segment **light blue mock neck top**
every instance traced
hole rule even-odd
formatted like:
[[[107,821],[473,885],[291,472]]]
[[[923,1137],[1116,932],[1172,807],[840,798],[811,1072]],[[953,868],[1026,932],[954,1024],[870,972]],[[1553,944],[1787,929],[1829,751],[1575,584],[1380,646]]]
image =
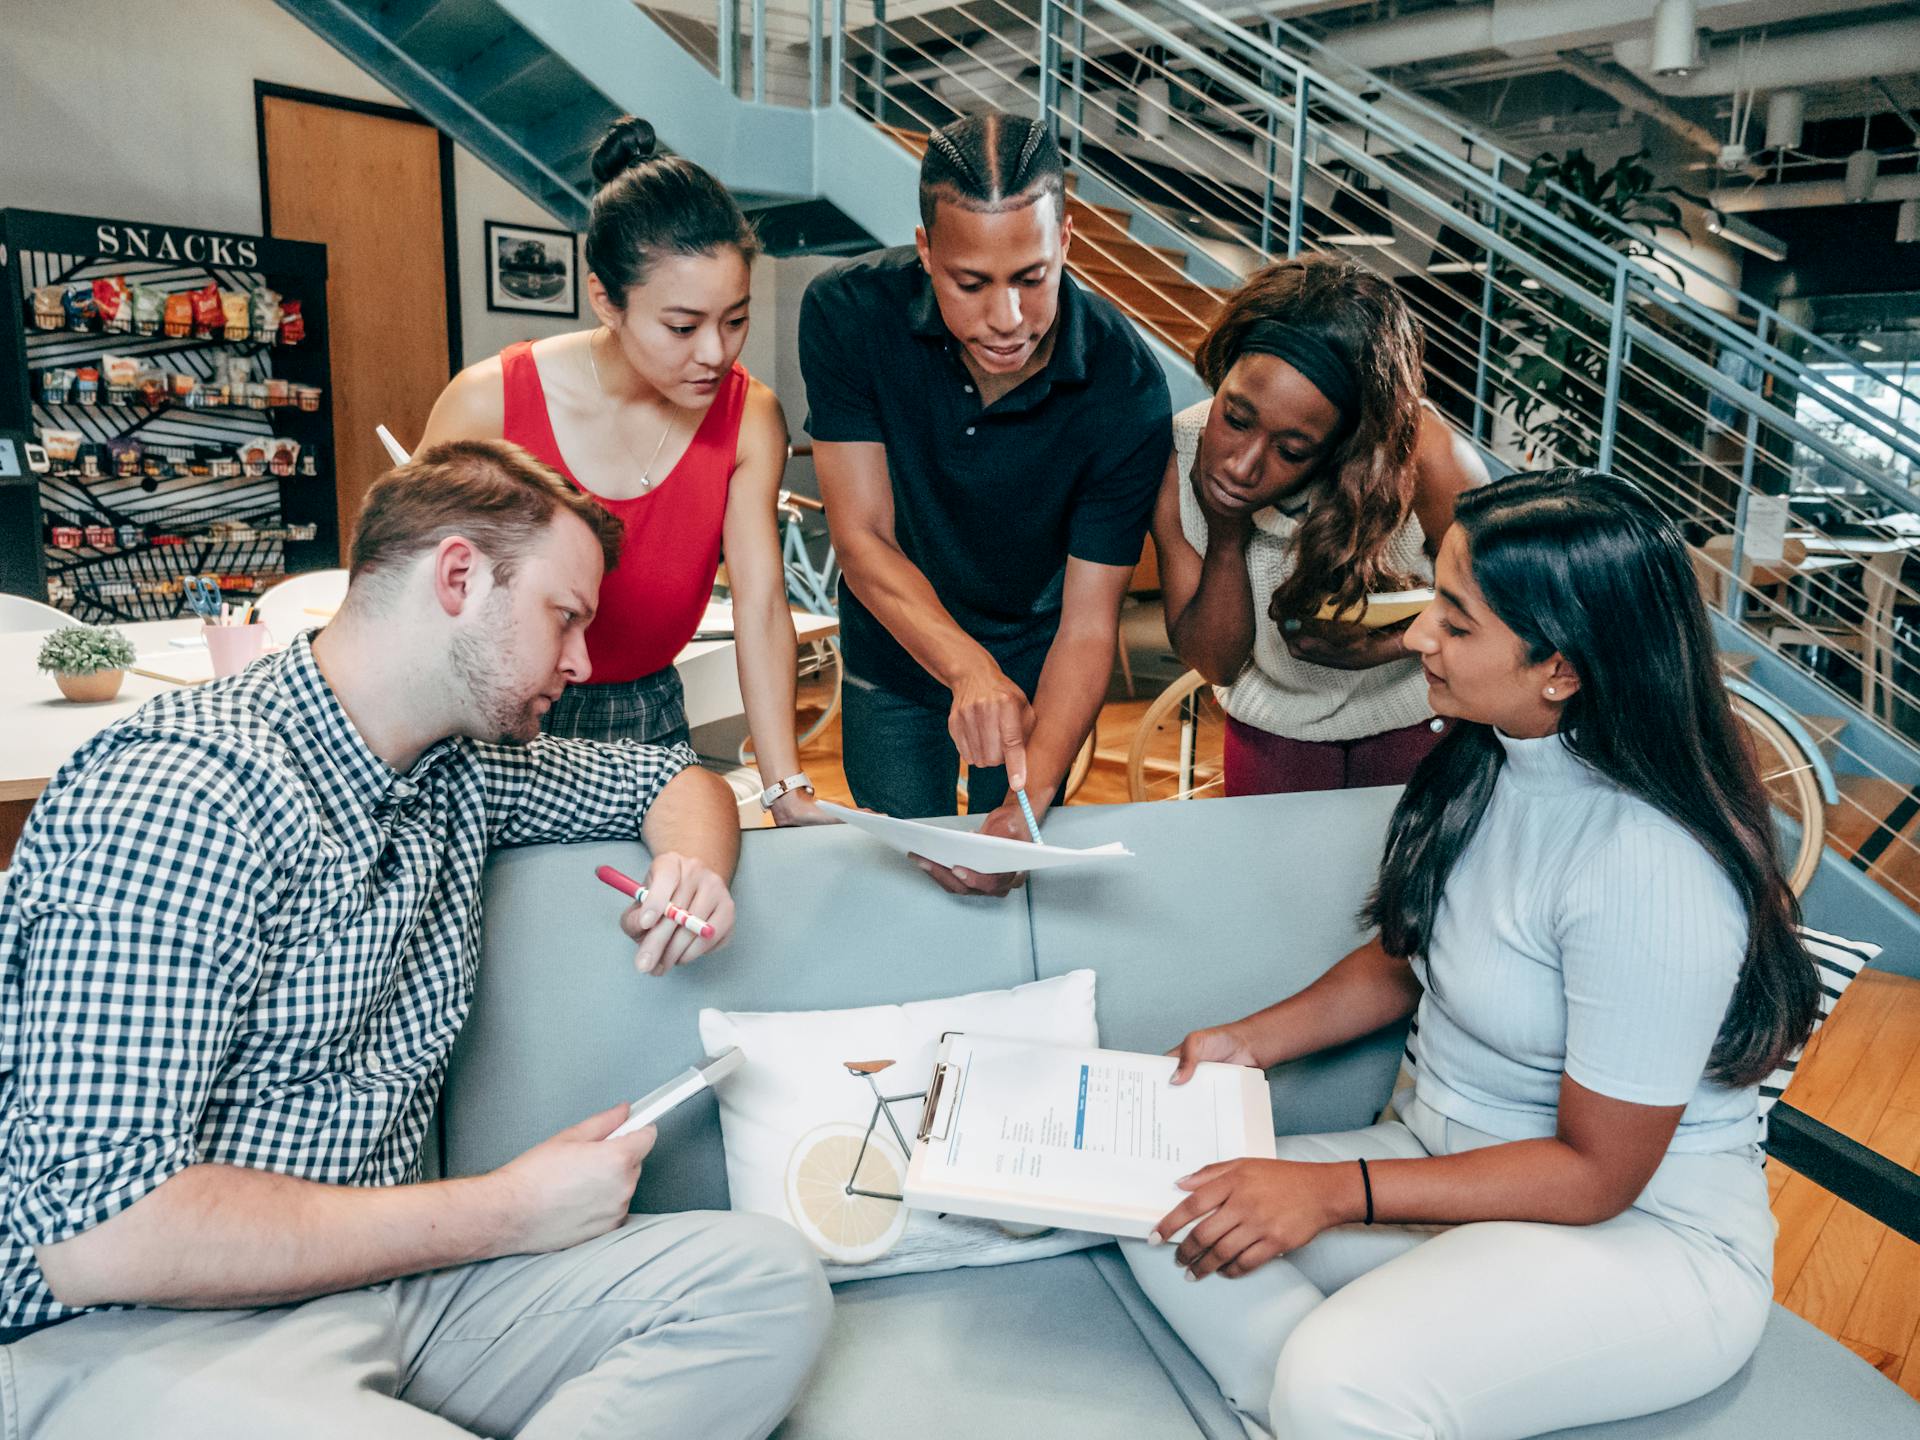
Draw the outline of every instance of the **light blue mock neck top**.
[[[1463,1124],[1511,1140],[1554,1134],[1562,1074],[1605,1096],[1648,1106],[1687,1106],[1669,1150],[1699,1153],[1751,1146],[1761,1138],[1756,1086],[1730,1089],[1704,1079],[1707,1058],[1724,1018],[1747,947],[1748,916],[1729,877],[1695,838],[1657,809],[1613,784],[1569,750],[1558,735],[1526,740],[1498,735],[1505,759],[1481,825],[1449,876],[1425,957],[1413,962],[1424,987],[1413,1044],[1419,1097],[1435,1110]]]

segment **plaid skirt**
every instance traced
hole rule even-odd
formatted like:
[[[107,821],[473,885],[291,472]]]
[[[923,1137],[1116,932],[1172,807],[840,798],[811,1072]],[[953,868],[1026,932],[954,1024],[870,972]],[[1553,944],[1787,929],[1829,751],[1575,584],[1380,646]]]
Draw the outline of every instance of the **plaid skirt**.
[[[633,740],[655,745],[671,745],[689,740],[682,683],[674,667],[669,666],[653,674],[627,683],[570,685],[542,720],[542,731],[555,736],[603,741]]]

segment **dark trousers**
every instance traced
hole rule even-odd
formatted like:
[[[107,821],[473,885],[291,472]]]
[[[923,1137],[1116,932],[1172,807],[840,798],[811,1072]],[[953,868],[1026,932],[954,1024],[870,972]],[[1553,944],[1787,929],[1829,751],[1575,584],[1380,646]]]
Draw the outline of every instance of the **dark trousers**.
[[[842,696],[843,765],[852,794],[857,805],[900,818],[922,818],[958,814],[959,755],[948,730],[950,704],[932,706],[858,678],[850,667],[844,676]],[[967,813],[985,816],[1007,798],[1005,767],[969,770]]]
[[[1446,727],[1435,730],[1431,721],[1341,743],[1290,740],[1227,717],[1226,721],[1224,790],[1228,796],[1316,791],[1405,785],[1423,758],[1442,740]]]

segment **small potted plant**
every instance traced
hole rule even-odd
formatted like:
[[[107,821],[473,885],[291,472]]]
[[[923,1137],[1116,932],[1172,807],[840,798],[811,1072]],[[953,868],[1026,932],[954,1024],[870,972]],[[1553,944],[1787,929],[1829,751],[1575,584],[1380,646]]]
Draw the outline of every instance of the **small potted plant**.
[[[124,669],[135,661],[135,648],[118,629],[74,624],[54,632],[43,643],[36,662],[41,670],[51,672],[65,697],[77,703],[98,703],[112,700],[119,693],[124,677]]]

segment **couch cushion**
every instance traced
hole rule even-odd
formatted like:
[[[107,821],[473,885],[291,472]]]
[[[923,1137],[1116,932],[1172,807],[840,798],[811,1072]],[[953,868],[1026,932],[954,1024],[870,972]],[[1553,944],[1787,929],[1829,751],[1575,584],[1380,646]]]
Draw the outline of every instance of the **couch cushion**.
[[[1052,1440],[1150,1440],[1225,1435],[1199,1428],[1162,1365],[1085,1253],[984,1270],[961,1270],[848,1283],[837,1287],[831,1337],[809,1387],[776,1436],[786,1440],[973,1440],[982,1436],[1040,1436]]]
[[[1754,1356],[1733,1379],[1705,1397],[1667,1411],[1623,1421],[1556,1432],[1545,1440],[1757,1440],[1795,1440],[1818,1436],[1920,1436],[1920,1405],[1872,1366],[1798,1316],[1776,1305]]]
[[[727,948],[658,979],[639,975],[618,919],[626,900],[593,878],[596,866],[609,862],[638,877],[647,864],[642,847],[627,841],[499,851],[487,867],[483,942],[474,1005],[452,1059],[442,1114],[446,1174],[459,1175],[489,1170],[586,1115],[643,1094],[701,1055],[696,1014],[704,1006],[731,1010],[834,1007],[923,999],[1019,984],[1034,979],[1027,909],[1019,894],[1004,900],[948,896],[907,860],[844,828],[749,832],[733,887],[738,908],[735,938]],[[705,1094],[667,1116],[635,1197],[635,1209],[658,1211],[728,1206],[715,1101]]]
[[[1553,1432],[1540,1440],[1793,1440],[1840,1434],[1866,1436],[1920,1435],[1920,1405],[1858,1356],[1795,1315],[1776,1304],[1755,1355],[1735,1377],[1705,1397],[1676,1408],[1626,1420]],[[1212,1381],[1170,1327],[1161,1321],[1116,1250],[1109,1248],[1089,1253],[1110,1289],[1139,1323],[1141,1334],[1212,1437],[1218,1424],[1209,1405],[1226,1412],[1225,1403]],[[1219,1432],[1239,1440],[1240,1430]]]
[[[1062,844],[1089,845],[1122,838],[1139,858],[1131,865],[1036,873],[1031,880],[1034,945],[1040,975],[1049,976],[1084,966],[1096,969],[1102,1045],[1156,1052],[1174,1046],[1189,1030],[1238,1018],[1303,989],[1364,938],[1354,915],[1371,887],[1398,788],[1175,803],[1066,808],[1048,815],[1045,836]],[[1405,1030],[1399,1026],[1344,1047],[1278,1067],[1270,1075],[1278,1134],[1356,1129],[1371,1123],[1389,1096]]]

